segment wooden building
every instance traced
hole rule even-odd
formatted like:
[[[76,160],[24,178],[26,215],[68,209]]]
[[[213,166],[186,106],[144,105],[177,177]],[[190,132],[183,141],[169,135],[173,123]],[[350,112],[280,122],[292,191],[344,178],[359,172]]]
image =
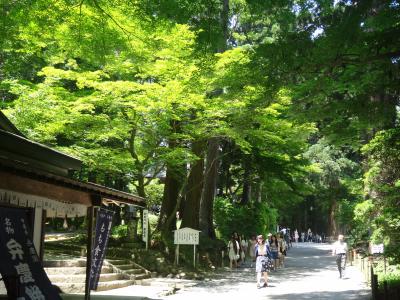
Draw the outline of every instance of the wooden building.
[[[10,122],[0,110],[0,208],[6,206],[20,207],[29,211],[33,232],[34,245],[38,253],[43,257],[44,227],[44,221],[46,217],[72,217],[85,215],[93,207],[108,203],[125,204],[137,206],[141,209],[146,205],[145,199],[135,195],[102,186],[97,184],[82,182],[71,178],[71,174],[80,170],[82,165],[81,161],[70,156],[28,139]]]

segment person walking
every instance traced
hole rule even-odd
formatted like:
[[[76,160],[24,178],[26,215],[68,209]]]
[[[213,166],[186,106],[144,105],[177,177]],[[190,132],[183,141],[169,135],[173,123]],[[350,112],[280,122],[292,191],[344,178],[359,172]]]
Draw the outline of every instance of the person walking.
[[[345,269],[346,263],[347,244],[344,240],[344,236],[340,234],[337,241],[333,244],[332,252],[332,256],[336,255],[336,261],[339,273],[339,278],[343,278],[344,274],[343,274]]]
[[[268,272],[270,268],[270,256],[271,258],[270,250],[268,245],[265,241],[262,235],[258,235],[257,238],[257,243],[255,247],[256,264],[257,282],[257,288],[266,287],[268,286]],[[264,283],[262,286],[261,281],[262,277],[264,279]]]
[[[239,245],[237,255],[238,253],[237,265],[240,262],[242,262],[241,256],[242,250],[241,236],[235,231],[233,234],[234,239],[237,241],[238,245]]]
[[[257,241],[256,236],[253,235],[250,240],[249,243],[250,247],[249,248],[249,254],[251,261],[251,267],[253,267],[253,264],[256,260],[255,252],[255,248],[257,244]]]
[[[279,266],[284,268],[285,267],[284,263],[285,259],[285,257],[287,254],[287,244],[282,233],[278,234],[278,240],[279,248],[280,250],[278,254],[279,258]]]
[[[273,261],[274,269],[276,271],[278,266],[279,254],[279,244],[276,235],[272,235],[269,247],[270,247],[271,257]]]
[[[294,234],[295,243],[296,247],[298,245],[299,235],[298,231],[297,230],[296,228]]]
[[[248,249],[248,241],[243,234],[241,237],[241,254],[240,252],[242,263],[245,263],[245,260]]]
[[[233,233],[230,240],[228,243],[228,254],[230,262],[230,268],[232,269],[233,267],[237,268],[237,262],[240,257],[239,254],[239,244],[236,239]]]

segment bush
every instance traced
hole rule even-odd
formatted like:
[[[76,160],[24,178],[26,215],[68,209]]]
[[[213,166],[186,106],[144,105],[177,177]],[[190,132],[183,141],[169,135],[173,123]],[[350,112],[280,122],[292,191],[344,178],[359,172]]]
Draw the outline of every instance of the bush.
[[[128,235],[128,225],[117,225],[112,228],[111,235],[113,238],[118,239],[125,237]]]
[[[399,287],[400,285],[400,265],[392,265],[387,267],[386,273],[384,273],[382,269],[381,271],[377,273],[378,277],[378,282],[380,290],[381,289],[383,289],[383,282],[386,281],[389,288],[392,287]]]

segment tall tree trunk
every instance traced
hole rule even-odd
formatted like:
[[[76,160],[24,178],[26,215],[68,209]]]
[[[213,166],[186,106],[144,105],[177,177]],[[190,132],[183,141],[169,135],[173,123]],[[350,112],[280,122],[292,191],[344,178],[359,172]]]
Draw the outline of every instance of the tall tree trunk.
[[[200,158],[195,162],[193,164],[191,168],[191,172],[188,179],[187,190],[186,198],[183,211],[183,216],[182,227],[188,227],[196,229],[199,229],[199,220],[200,202],[202,194],[203,186],[204,160],[204,141],[195,141],[192,146],[192,152]]]
[[[220,139],[216,137],[213,137],[208,140],[207,152],[206,167],[204,174],[204,186],[200,203],[199,226],[202,233],[211,238],[215,238],[215,233],[213,223],[213,204],[216,191],[219,161],[218,152],[220,143]],[[220,40],[221,41],[217,47],[217,52],[224,52],[227,48],[227,43],[229,28],[229,0],[221,0],[222,7],[220,17],[220,21],[222,33]],[[221,93],[224,90],[220,89]]]
[[[145,198],[146,198],[145,185],[144,180],[145,182],[145,177],[143,176],[144,172],[143,169],[139,174],[137,178],[138,180],[137,187],[136,185],[136,190],[138,194],[138,196]]]
[[[216,189],[216,185],[218,172],[218,160],[219,138],[211,138],[208,142],[207,156],[206,163],[206,168],[204,176],[204,186],[201,199],[200,206],[200,210],[199,221],[200,229],[202,233],[211,238],[215,238],[215,233],[213,225],[213,203],[215,195]]]
[[[160,214],[157,229],[164,233],[168,232],[175,229],[176,219],[175,215],[177,202],[180,193],[180,189],[182,185],[183,180],[182,179],[184,172],[180,172],[179,167],[176,166],[169,163],[165,166],[167,167],[166,178],[164,187],[164,191]],[[180,131],[180,125],[178,121],[172,119],[171,123],[171,127],[174,131],[176,133]],[[169,148],[172,149],[176,148],[179,142],[175,139],[170,139],[168,142]]]
[[[250,201],[251,193],[251,165],[249,159],[251,159],[247,156],[244,156],[243,159],[244,174],[243,177],[243,187],[241,200],[241,204],[246,204]]]
[[[163,198],[158,225],[158,229],[164,232],[175,229],[174,222],[175,219],[167,225],[167,220],[171,215],[175,213],[175,208],[176,204],[179,194],[181,183],[177,174],[176,170],[172,167],[167,165],[166,180],[165,179],[164,192]],[[166,225],[169,228],[165,228]]]
[[[329,227],[328,225],[329,231],[329,235],[334,237],[338,234],[337,229],[336,218],[337,202],[336,198],[333,198],[329,209]]]

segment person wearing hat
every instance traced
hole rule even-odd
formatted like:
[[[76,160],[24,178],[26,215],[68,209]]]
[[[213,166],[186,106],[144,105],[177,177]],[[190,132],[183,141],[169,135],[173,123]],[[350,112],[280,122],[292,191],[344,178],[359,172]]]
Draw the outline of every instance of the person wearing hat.
[[[269,258],[271,254],[270,253],[269,246],[265,241],[262,235],[258,235],[257,238],[257,243],[255,247],[256,264],[257,282],[257,288],[265,287],[268,286],[268,274],[270,263]],[[264,279],[264,283],[262,286],[261,283],[262,276]]]
[[[337,241],[333,244],[332,255],[332,256],[336,255],[336,262],[337,264],[340,277],[341,279],[343,276],[343,272],[345,269],[346,263],[347,243],[344,242],[344,236],[340,234],[338,237],[338,241]]]

